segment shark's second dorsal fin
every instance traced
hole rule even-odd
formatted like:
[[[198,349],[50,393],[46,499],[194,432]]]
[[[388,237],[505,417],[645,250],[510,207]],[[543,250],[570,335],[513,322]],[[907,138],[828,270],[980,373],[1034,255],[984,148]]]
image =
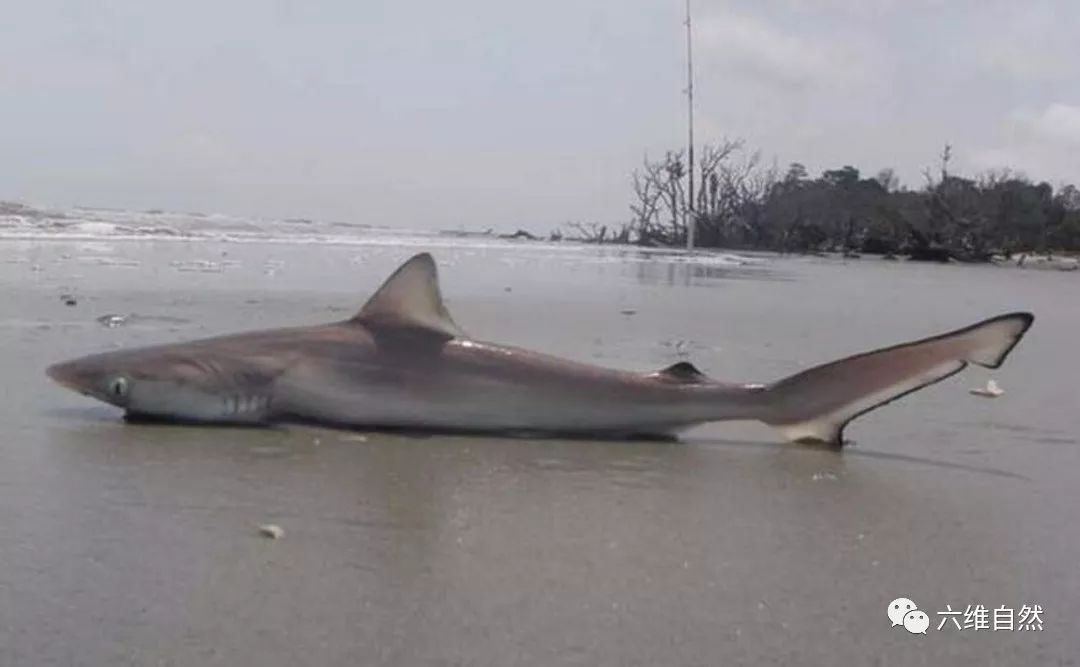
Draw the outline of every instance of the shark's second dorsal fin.
[[[418,330],[434,334],[443,339],[447,339],[464,336],[464,333],[452,319],[444,304],[439,287],[436,265],[431,255],[425,252],[415,255],[404,263],[388,278],[363,307],[350,321],[361,324],[376,331],[401,330]]]
[[[707,381],[707,376],[704,374],[691,363],[682,361],[655,372],[653,375],[669,381],[683,383],[698,383]]]

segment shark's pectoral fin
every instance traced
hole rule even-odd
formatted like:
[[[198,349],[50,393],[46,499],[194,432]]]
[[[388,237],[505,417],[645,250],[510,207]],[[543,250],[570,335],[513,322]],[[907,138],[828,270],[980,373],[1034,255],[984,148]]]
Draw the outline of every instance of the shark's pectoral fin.
[[[443,341],[458,337],[464,337],[464,333],[453,320],[444,304],[439,286],[436,265],[430,254],[420,253],[406,261],[389,277],[351,321],[363,325],[376,332],[411,331],[422,336],[427,335]]]

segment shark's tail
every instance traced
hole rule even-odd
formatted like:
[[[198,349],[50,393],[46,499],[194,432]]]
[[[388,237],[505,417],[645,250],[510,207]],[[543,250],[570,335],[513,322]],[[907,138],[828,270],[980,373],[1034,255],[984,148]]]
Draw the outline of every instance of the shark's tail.
[[[764,389],[765,416],[762,421],[779,429],[790,441],[823,442],[838,446],[842,444],[842,430],[854,418],[900,397],[942,380],[958,372],[971,363],[990,368],[998,368],[1035,319],[1031,313],[1018,312],[1001,315],[942,335],[865,353],[815,367],[779,381]]]

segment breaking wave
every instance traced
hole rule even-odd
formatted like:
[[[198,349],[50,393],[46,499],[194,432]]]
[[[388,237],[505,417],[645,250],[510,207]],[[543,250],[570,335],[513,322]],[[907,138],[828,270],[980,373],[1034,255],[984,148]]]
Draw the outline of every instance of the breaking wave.
[[[427,231],[395,229],[358,223],[301,218],[252,218],[217,213],[173,212],[158,210],[136,211],[88,207],[46,208],[11,202],[0,202],[0,240],[127,241],[200,241],[234,243],[316,244],[350,246],[369,246],[376,245],[505,249],[511,247],[562,253],[596,252],[598,246],[566,241],[550,242],[505,238],[491,231],[477,232],[462,230]],[[639,257],[644,260],[656,259],[660,256],[669,261],[734,266],[754,265],[763,262],[761,258],[729,253],[685,254],[678,251],[621,246],[603,246],[602,255],[617,256],[623,261]]]

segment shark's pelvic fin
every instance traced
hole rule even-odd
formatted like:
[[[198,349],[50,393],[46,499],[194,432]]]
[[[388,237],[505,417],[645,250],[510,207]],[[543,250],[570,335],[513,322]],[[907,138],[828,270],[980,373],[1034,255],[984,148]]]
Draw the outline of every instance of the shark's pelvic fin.
[[[465,336],[464,332],[453,320],[444,304],[439,285],[436,264],[429,253],[420,253],[407,260],[388,278],[363,307],[350,321],[361,324],[375,331],[409,330],[435,334],[445,340]]]

